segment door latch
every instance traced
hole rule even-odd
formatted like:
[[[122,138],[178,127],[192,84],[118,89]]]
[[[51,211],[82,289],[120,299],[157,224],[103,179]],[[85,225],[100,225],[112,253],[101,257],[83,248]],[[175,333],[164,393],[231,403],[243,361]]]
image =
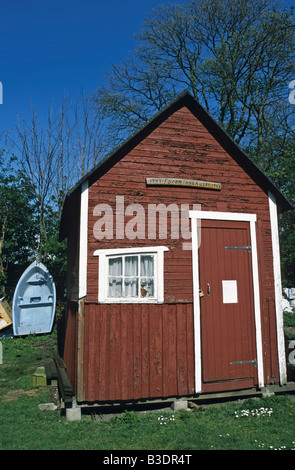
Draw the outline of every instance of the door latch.
[[[252,250],[251,246],[226,246],[225,249],[244,249],[248,251],[249,254],[250,252],[251,254]]]
[[[255,358],[254,360],[242,361],[231,362],[228,364],[232,365],[247,364],[254,364],[255,368],[257,365],[257,361]]]

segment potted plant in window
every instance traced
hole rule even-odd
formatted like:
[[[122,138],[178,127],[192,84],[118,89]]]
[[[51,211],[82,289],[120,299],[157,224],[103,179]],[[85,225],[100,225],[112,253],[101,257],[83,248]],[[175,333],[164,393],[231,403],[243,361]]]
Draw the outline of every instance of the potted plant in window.
[[[148,286],[147,288],[146,283],[142,283],[141,286],[141,296],[145,297],[148,291]]]

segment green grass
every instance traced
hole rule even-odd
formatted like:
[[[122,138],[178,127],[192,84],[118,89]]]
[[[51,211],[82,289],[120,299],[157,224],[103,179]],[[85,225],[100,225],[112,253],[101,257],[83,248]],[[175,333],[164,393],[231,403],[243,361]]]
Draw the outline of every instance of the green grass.
[[[56,344],[56,333],[50,335],[21,338],[6,338],[1,340],[3,348],[3,362],[0,366],[0,450],[154,450],[174,451],[191,450],[254,450],[295,449],[295,397],[291,395],[275,396],[202,406],[191,411],[166,412],[156,411],[140,414],[134,411],[126,411],[107,422],[99,420],[97,415],[82,413],[82,421],[68,422],[59,409],[55,411],[41,411],[37,405],[53,400],[49,389],[32,389],[32,377],[36,368],[44,363],[47,358],[52,356],[52,352]]]

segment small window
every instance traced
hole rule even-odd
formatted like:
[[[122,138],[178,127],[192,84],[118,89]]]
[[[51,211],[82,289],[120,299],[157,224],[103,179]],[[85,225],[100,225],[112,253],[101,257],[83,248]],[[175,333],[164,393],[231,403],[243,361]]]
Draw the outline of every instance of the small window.
[[[149,297],[154,298],[154,284],[155,280],[154,271],[154,255],[140,254],[138,255],[130,255],[111,257],[108,258],[108,297],[113,298],[128,298]]]
[[[153,247],[149,249],[145,248],[114,250],[98,250],[93,254],[99,256],[99,301],[104,302],[139,302],[143,303],[147,302],[163,302],[163,279],[164,275],[163,262],[163,255],[164,251],[169,250],[165,247]]]

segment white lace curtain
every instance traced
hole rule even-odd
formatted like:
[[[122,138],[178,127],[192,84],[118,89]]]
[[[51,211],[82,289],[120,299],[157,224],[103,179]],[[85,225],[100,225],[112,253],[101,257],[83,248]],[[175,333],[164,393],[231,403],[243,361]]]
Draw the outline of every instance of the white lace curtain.
[[[123,256],[109,259],[109,297],[139,297],[154,296],[154,257],[151,255],[133,255],[131,256]]]

